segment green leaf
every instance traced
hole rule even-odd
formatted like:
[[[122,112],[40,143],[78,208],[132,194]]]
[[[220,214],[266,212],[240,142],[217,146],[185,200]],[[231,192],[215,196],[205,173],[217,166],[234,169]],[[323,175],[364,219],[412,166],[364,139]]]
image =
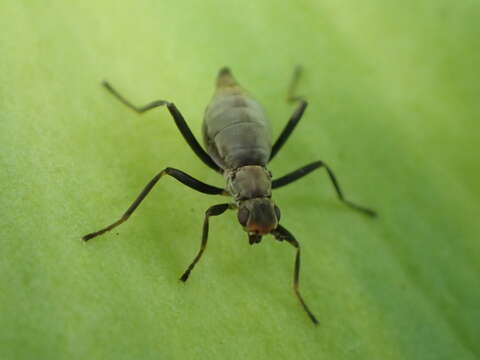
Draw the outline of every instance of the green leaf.
[[[480,356],[479,220],[480,178],[478,155],[480,103],[478,1],[406,0],[401,2],[312,0],[246,2],[209,0],[200,2],[160,1],[6,1],[1,3],[2,27],[0,34],[0,180],[1,188],[0,245],[0,359],[383,359],[474,359]],[[333,168],[348,199],[376,209],[381,216],[373,220],[340,204],[324,171],[319,171],[275,193],[275,201],[282,210],[282,222],[302,244],[301,292],[321,323],[313,327],[291,290],[295,249],[270,237],[251,247],[233,212],[211,220],[209,247],[185,285],[177,280],[198,251],[204,210],[225,199],[195,193],[172,179],[163,178],[129,221],[113,231],[86,244],[79,238],[118,219],[155,173],[170,165],[213,185],[223,186],[224,179],[204,166],[188,148],[167,112],[161,108],[139,117],[103,90],[99,83],[106,78],[133,102],[141,105],[160,98],[175,102],[199,138],[204,107],[210,101],[217,69],[228,64],[239,81],[265,105],[277,136],[294,109],[284,101],[289,79],[296,63],[306,68],[298,91],[310,101],[303,120],[270,167],[277,177],[320,158]]]

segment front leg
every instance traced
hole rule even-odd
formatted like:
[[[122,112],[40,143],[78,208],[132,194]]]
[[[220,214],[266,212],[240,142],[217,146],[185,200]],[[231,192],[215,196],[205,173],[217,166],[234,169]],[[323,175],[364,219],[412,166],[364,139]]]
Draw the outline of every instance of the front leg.
[[[294,291],[303,308],[313,323],[316,325],[319,323],[317,319],[307,305],[302,296],[299,290],[300,259],[300,244],[295,238],[287,229],[280,225],[279,224],[275,230],[272,233],[275,238],[280,241],[285,240],[297,249],[296,253],[294,269],[293,286]]]
[[[222,189],[202,182],[177,169],[167,167],[155,176],[145,187],[140,194],[123,215],[120,219],[108,226],[100,230],[86,235],[81,238],[85,241],[87,241],[106,232],[111,230],[126,221],[137,208],[154,186],[160,179],[165,174],[173,177],[185,185],[193,189],[206,194],[216,195],[219,194],[227,195],[227,193]]]
[[[356,204],[346,199],[345,198],[338,182],[333,172],[328,165],[327,165],[322,161],[316,161],[279,178],[272,181],[272,190],[289,184],[307,175],[313,171],[319,168],[323,167],[325,168],[338,196],[339,200],[354,209],[362,212],[370,216],[374,217],[377,215],[375,211],[365,207]]]
[[[196,264],[200,259],[206,247],[208,238],[209,226],[209,216],[217,216],[223,214],[227,209],[231,209],[235,207],[235,205],[226,203],[227,204],[223,204],[215,205],[207,209],[205,216],[203,227],[201,245],[200,249],[193,261],[186,270],[180,278],[181,281],[186,282],[189,277],[191,271],[192,271]]]

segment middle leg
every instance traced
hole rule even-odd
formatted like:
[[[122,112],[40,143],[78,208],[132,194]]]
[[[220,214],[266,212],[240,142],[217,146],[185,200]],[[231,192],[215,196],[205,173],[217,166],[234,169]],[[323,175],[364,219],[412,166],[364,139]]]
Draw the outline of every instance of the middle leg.
[[[193,189],[206,194],[217,195],[227,195],[227,193],[222,189],[202,182],[177,169],[167,167],[155,176],[145,187],[140,194],[119,220],[104,228],[95,232],[88,234],[81,238],[86,241],[103,234],[113,229],[128,220],[128,219],[160,179],[165,174],[173,177],[185,185]]]
[[[356,204],[346,199],[345,198],[338,182],[333,172],[328,165],[327,165],[322,161],[316,161],[294,171],[290,173],[272,181],[272,190],[289,184],[307,175],[313,171],[324,166],[332,183],[339,199],[341,201],[352,208],[373,217],[376,216],[376,212],[370,209]]]

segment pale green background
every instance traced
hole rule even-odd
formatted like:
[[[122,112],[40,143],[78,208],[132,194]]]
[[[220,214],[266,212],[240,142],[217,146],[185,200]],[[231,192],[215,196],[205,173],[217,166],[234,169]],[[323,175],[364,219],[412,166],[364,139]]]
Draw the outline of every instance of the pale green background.
[[[414,0],[394,1],[369,0],[231,1],[32,1],[2,0],[0,7],[0,209],[0,359],[425,359],[472,359],[480,357],[479,204],[480,199],[478,157],[480,109],[479,1]],[[322,323],[314,328],[303,312],[291,290],[294,249],[267,238],[258,246],[250,247],[232,212],[212,221],[209,249],[185,286],[177,280],[198,249],[203,211],[223,199],[193,192],[171,179],[164,179],[130,221],[114,232],[84,245],[79,237],[116,219],[155,173],[166,166],[175,166],[220,187],[224,180],[195,159],[164,108],[139,117],[117,102],[98,85],[106,77],[138,105],[163,97],[176,102],[198,136],[204,107],[213,92],[214,77],[221,66],[229,64],[240,81],[266,106],[277,135],[294,108],[284,102],[286,86],[295,63],[307,69],[299,91],[311,101],[305,117],[270,169],[278,176],[319,158],[333,166],[348,197],[378,210],[381,216],[373,221],[339,204],[323,171],[277,192],[275,198],[283,212],[283,222],[303,244],[302,288],[305,298]]]

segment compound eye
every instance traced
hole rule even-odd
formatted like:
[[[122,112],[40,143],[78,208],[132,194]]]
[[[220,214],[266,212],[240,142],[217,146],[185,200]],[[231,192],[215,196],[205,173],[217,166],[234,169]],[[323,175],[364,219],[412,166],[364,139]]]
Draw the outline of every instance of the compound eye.
[[[241,225],[245,227],[247,224],[249,216],[249,210],[245,207],[241,207],[238,212],[237,215],[238,220]]]
[[[275,204],[274,208],[275,214],[278,222],[280,221],[281,213],[280,214],[280,210]]]

